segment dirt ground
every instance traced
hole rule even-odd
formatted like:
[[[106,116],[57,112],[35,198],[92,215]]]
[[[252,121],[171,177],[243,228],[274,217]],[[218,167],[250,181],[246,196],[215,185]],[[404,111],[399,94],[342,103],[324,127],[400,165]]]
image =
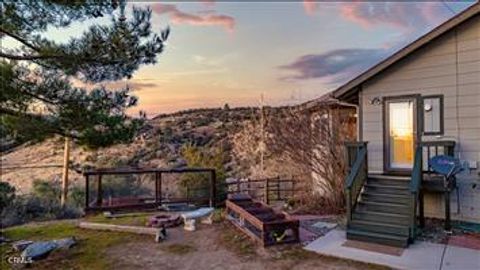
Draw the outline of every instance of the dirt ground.
[[[196,232],[187,232],[180,228],[170,229],[168,233],[168,240],[159,244],[153,241],[133,242],[117,245],[106,252],[113,269],[160,269],[164,270],[191,269],[199,270],[204,269],[321,269],[382,269],[377,266],[332,258],[305,251],[298,245],[281,246],[265,249],[255,245],[229,224],[224,223],[211,225],[202,225]]]
[[[373,269],[386,269],[380,266],[323,256],[316,253],[303,250],[300,244],[294,245],[286,245],[264,248],[257,245],[227,221],[218,219],[211,225],[198,224],[196,231],[190,232],[183,230],[182,226],[174,228],[167,229],[167,240],[160,243],[154,242],[154,236],[115,232],[82,229],[78,227],[78,223],[83,221],[140,226],[145,223],[145,216],[136,216],[113,219],[108,219],[98,215],[79,220],[69,220],[32,223],[0,230],[0,234],[12,241],[24,240],[43,241],[74,236],[78,241],[76,245],[69,249],[55,251],[46,258],[33,263],[28,269],[140,269],[144,270],[153,269],[171,270],[184,269],[204,270],[219,269],[330,269],[360,269],[364,270]],[[8,258],[21,255],[12,249],[9,243],[0,244],[1,263],[0,269],[23,269],[26,265],[13,265],[8,262]]]

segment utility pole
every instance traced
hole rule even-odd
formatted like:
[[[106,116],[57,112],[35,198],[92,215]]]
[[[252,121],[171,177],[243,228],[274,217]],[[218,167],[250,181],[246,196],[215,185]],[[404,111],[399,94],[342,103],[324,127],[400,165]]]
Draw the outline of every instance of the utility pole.
[[[68,184],[69,186],[68,179],[69,166],[70,146],[70,138],[65,136],[64,155],[63,166],[62,183],[61,202],[61,206],[64,207],[66,203],[68,192]]]
[[[264,160],[265,144],[264,127],[265,123],[264,114],[264,95],[262,92],[261,97],[261,102],[260,107],[261,105],[260,112],[260,130],[261,132],[259,149],[260,151],[260,166],[262,177],[264,176]]]

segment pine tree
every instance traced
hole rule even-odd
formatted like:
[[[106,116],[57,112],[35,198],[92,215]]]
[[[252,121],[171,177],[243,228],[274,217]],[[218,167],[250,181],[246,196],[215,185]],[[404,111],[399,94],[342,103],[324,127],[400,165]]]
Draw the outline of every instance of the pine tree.
[[[143,122],[143,117],[137,118],[127,117],[125,110],[137,104],[137,98],[130,95],[128,87],[111,91],[100,85],[89,90],[73,85],[74,80],[96,85],[100,83],[130,78],[141,65],[155,63],[157,55],[162,52],[166,40],[169,34],[168,28],[157,35],[151,30],[151,9],[133,8],[132,16],[127,21],[124,15],[125,0],[77,0],[73,1],[57,0],[18,0],[16,1],[1,1],[0,42],[9,39],[20,45],[10,48],[1,45],[0,58],[0,114],[2,139],[9,135],[25,140],[37,139],[56,134],[65,136],[65,148],[62,195],[62,206],[66,201],[68,186],[69,147],[71,138],[81,145],[93,148],[129,141]],[[69,27],[73,23],[105,16],[111,17],[110,25],[94,24],[79,37],[71,38],[67,43],[60,43],[45,37],[47,30],[52,27],[60,29]]]
[[[124,110],[137,104],[137,98],[130,94],[128,87],[111,91],[98,84],[131,77],[141,65],[155,63],[157,55],[163,51],[165,41],[169,34],[169,28],[158,34],[153,33],[150,21],[152,10],[133,7],[132,15],[127,20],[123,15],[124,1],[84,0],[67,1],[59,0],[20,0],[1,2],[0,40],[2,44],[7,39],[13,40],[20,45],[13,48],[2,47],[0,53],[0,83],[1,87],[0,108],[3,135],[12,134],[29,139],[54,134],[58,134],[74,139],[77,143],[92,147],[98,147],[129,140],[141,123],[141,119],[134,119],[127,116]],[[44,36],[48,28],[67,28],[73,23],[106,16],[112,18],[109,25],[94,24],[79,37],[71,38],[67,43],[59,43]],[[89,90],[71,84],[75,80],[95,85],[94,89]]]

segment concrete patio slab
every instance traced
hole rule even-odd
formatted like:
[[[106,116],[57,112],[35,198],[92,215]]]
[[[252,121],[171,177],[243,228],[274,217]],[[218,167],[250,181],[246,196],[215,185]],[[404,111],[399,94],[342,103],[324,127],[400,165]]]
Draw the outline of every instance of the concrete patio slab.
[[[371,251],[344,246],[343,245],[346,241],[346,233],[342,230],[333,230],[324,236],[314,241],[305,247],[305,249],[325,255],[365,262],[383,265],[398,269],[420,269],[425,270],[450,269],[475,270],[480,269],[480,251],[463,248],[419,241],[405,249],[401,256],[388,255]]]
[[[449,245],[446,250],[444,256],[442,270],[455,270],[466,269],[464,270],[473,269],[477,270],[480,269],[480,251],[478,250],[460,247],[454,246]]]

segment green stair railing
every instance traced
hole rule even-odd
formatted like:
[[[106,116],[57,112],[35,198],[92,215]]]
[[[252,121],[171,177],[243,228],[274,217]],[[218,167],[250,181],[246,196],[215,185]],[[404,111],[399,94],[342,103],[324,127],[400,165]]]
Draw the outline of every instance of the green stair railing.
[[[351,221],[353,212],[356,206],[359,196],[368,176],[368,161],[367,142],[361,142],[359,143],[351,143],[347,144],[347,163],[348,173],[345,184],[347,219],[347,226]],[[352,163],[353,159],[355,161]]]

